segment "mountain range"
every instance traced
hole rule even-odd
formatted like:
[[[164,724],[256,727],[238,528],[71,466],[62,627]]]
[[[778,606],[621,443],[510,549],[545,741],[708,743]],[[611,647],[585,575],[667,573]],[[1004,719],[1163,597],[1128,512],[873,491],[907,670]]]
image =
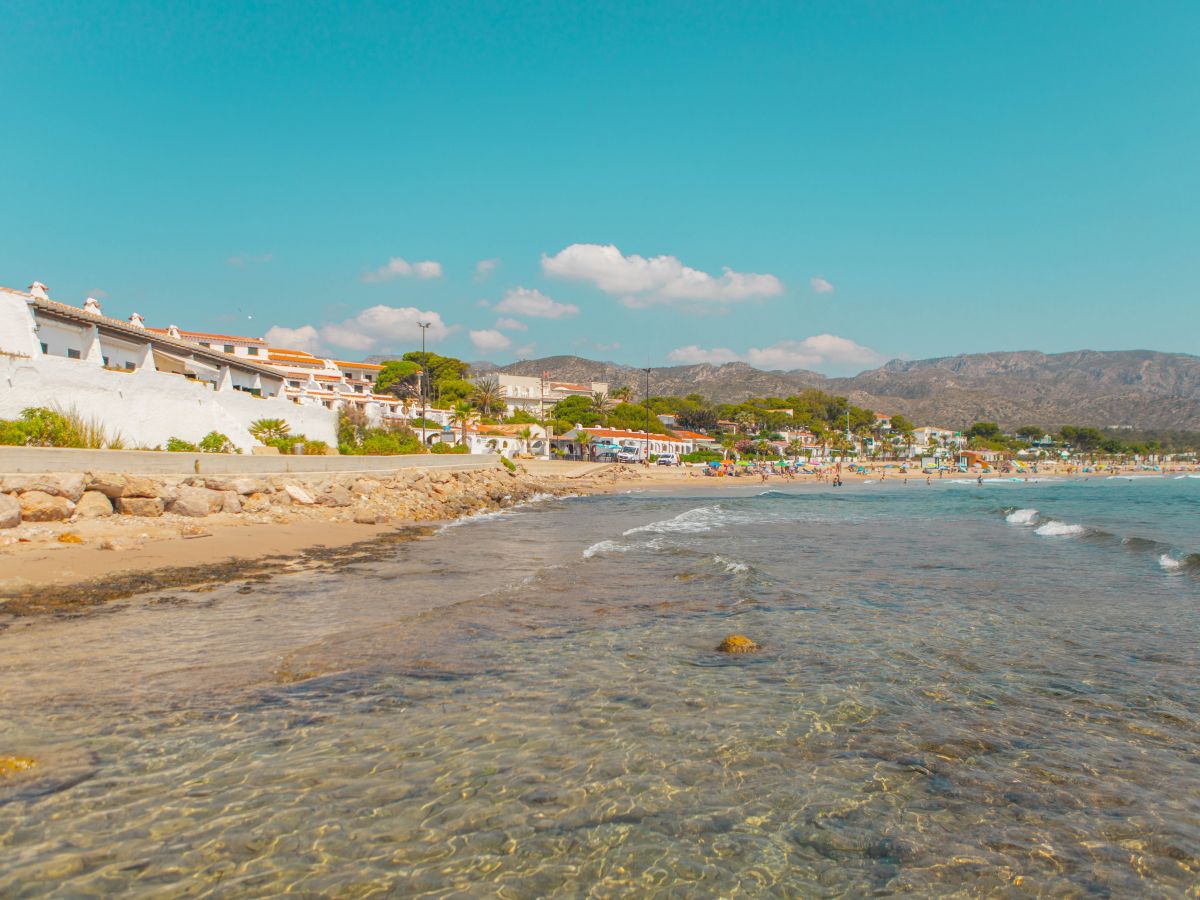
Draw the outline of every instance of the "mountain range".
[[[1200,430],[1200,356],[1148,351],[1080,351],[1052,354],[1030,351],[971,354],[915,361],[896,360],[849,378],[832,378],[808,370],[764,371],[744,363],[706,364],[652,368],[650,372],[651,395],[701,394],[713,401],[734,403],[755,397],[785,397],[809,387],[849,398],[854,404],[882,412],[905,415],[916,424],[960,428],[976,421],[995,421],[1007,430],[1030,424],[1051,429],[1067,424],[1114,428]],[[498,372],[536,376],[545,371],[555,380],[574,382],[606,381],[612,388],[628,385],[641,398],[645,382],[645,370],[573,356],[554,356],[499,366],[484,362],[472,363],[473,373]]]

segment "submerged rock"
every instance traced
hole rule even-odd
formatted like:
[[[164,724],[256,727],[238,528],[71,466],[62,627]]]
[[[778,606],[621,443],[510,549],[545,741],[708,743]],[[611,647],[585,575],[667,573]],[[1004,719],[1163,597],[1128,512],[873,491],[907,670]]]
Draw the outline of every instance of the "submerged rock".
[[[36,766],[36,760],[30,757],[10,755],[0,755],[0,778],[8,778],[18,773],[24,772]]]
[[[761,649],[760,645],[754,641],[743,635],[737,634],[733,634],[724,638],[721,643],[717,646],[716,650],[720,652],[729,653],[748,653],[757,651]]]

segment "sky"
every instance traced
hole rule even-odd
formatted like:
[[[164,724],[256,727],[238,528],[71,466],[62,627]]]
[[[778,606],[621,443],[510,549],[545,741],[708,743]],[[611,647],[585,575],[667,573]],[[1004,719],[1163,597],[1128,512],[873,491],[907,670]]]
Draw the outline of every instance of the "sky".
[[[91,294],[116,318],[138,310],[149,324],[254,336],[346,360],[415,349],[425,321],[430,349],[474,361],[572,354],[636,365],[744,360],[755,366],[850,374],[888,361],[1000,350],[1147,349],[1200,352],[1200,3],[777,2],[773,3],[340,3],[0,2],[2,8],[0,285],[21,288],[38,279],[56,300],[79,305]]]

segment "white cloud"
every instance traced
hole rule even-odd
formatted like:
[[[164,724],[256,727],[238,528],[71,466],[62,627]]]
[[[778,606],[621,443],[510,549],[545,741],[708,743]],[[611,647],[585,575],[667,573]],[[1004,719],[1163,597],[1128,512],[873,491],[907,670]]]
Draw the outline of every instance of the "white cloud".
[[[489,259],[484,259],[477,262],[475,268],[475,281],[484,281],[492,275],[500,261],[497,257]]]
[[[727,348],[719,348],[705,349],[695,345],[689,345],[668,352],[668,360],[677,363],[687,365],[709,363],[718,365],[738,360],[738,354]]]
[[[766,347],[750,348],[742,355],[728,348],[718,347],[707,349],[694,345],[677,348],[668,354],[668,360],[681,364],[711,363],[718,364],[741,360],[763,369],[795,369],[857,371],[885,362],[885,356],[845,338],[829,334],[822,334],[799,340],[784,340]]]
[[[622,296],[624,304],[634,308],[681,301],[710,301],[721,303],[778,295],[783,291],[783,283],[772,274],[740,273],[726,267],[719,277],[684,265],[678,258],[666,255],[648,258],[637,255],[624,256],[615,245],[572,244],[553,256],[543,254],[541,264],[545,275],[566,280],[590,282],[606,293]]]
[[[834,293],[835,289],[834,285],[823,277],[816,276],[810,279],[811,288],[818,294],[823,294]]]
[[[420,342],[421,336],[420,322],[428,322],[430,326],[426,334],[426,341],[434,343],[441,341],[455,330],[458,326],[447,326],[438,313],[430,310],[423,311],[413,307],[392,307],[384,305],[376,305],[362,311],[355,316],[339,323],[327,324],[319,330],[323,341],[336,346],[357,350],[373,349],[380,346],[409,344],[414,346]]]
[[[494,329],[470,330],[469,337],[471,342],[476,349],[481,352],[489,352],[507,350],[513,344],[509,337]]]
[[[317,329],[310,325],[305,325],[298,328],[291,328],[276,325],[266,331],[264,338],[269,346],[300,350],[311,353],[315,353],[319,344],[319,335]]]
[[[536,345],[531,344],[514,349],[513,354],[519,360],[525,360],[533,358],[535,353]]]
[[[840,369],[863,368],[882,363],[885,359],[880,353],[847,339],[830,334],[822,334],[799,340],[785,340],[764,348],[752,348],[747,352],[746,361],[757,367],[771,369],[818,369],[828,367]]]
[[[498,329],[503,329],[517,331],[528,331],[528,324],[516,319],[503,317],[497,320],[495,326]]]
[[[441,277],[443,273],[441,263],[429,260],[410,263],[401,257],[392,257],[382,266],[375,270],[362,275],[361,280],[367,283],[381,283],[400,277],[415,277],[421,279],[429,279]]]
[[[578,306],[558,302],[535,289],[517,287],[507,291],[501,301],[494,306],[497,312],[528,316],[535,318],[557,319],[578,314],[580,310]]]

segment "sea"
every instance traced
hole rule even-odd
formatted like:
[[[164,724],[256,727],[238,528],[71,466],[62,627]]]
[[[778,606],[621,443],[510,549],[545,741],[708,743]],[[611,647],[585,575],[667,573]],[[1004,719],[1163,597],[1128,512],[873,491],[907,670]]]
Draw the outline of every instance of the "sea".
[[[0,634],[0,752],[37,758],[35,773],[0,781],[0,896],[324,896],[487,897],[1196,896],[1200,883],[1200,477],[910,479],[832,486],[746,480],[540,501],[404,535],[335,565],[280,560],[276,574],[191,590],[168,589],[54,616],[8,620]],[[759,653],[727,656],[714,648],[732,632],[759,642]]]

